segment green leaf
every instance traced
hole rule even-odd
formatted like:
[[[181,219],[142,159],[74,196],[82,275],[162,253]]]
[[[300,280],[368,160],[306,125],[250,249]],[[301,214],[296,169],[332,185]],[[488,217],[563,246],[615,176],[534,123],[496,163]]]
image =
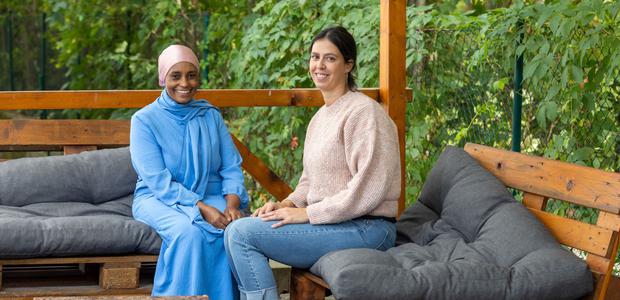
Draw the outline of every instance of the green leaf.
[[[583,147],[581,148],[580,148],[573,153],[572,158],[573,161],[584,161],[589,160],[589,159],[594,152],[593,148],[589,147]]]
[[[573,80],[578,83],[584,82],[583,81],[583,73],[582,69],[574,65],[570,65],[571,69]]]
[[[550,89],[548,91],[546,96],[544,100],[546,101],[553,100],[554,98],[558,93],[560,89],[561,88],[557,85],[552,85]]]
[[[558,106],[556,102],[550,101],[552,102],[547,102],[545,110],[546,112],[546,116],[549,121],[553,121],[557,118],[558,112]]]
[[[536,120],[538,123],[539,127],[545,129],[546,127],[546,106],[542,105],[540,105],[538,111],[536,115]]]

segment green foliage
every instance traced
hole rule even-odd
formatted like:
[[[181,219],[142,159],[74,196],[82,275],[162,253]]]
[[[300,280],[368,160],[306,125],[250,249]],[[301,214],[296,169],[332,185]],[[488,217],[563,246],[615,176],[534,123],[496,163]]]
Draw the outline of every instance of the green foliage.
[[[195,1],[144,1],[126,0],[109,2],[101,0],[85,1],[74,0],[56,1],[44,1],[44,8],[48,15],[47,22],[51,33],[49,37],[55,48],[59,50],[59,54],[54,61],[57,65],[66,67],[67,89],[141,89],[157,87],[157,75],[156,58],[163,48],[172,43],[183,43],[197,50],[198,43],[202,38],[201,13],[204,8]]]

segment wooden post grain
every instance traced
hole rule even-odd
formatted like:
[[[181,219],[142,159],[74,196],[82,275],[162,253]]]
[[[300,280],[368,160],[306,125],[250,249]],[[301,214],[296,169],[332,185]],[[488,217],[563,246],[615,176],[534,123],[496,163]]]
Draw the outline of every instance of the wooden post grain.
[[[397,126],[400,146],[401,172],[401,193],[398,206],[398,216],[405,209],[405,128],[406,124],[405,119],[407,94],[406,85],[406,0],[381,0],[380,5],[380,73],[379,98],[386,110]]]

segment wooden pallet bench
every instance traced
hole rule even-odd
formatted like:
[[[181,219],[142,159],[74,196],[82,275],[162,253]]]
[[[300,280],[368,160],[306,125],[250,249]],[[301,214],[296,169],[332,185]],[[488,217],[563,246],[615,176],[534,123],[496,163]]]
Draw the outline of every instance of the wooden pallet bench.
[[[523,204],[548,228],[561,244],[583,251],[586,255],[586,261],[594,275],[596,284],[593,294],[587,299],[620,299],[620,278],[611,275],[617,253],[620,228],[620,174],[604,171],[582,166],[474,144],[467,144],[464,149],[485,168],[501,180],[506,186],[523,192]],[[291,299],[324,299],[328,284],[320,278],[304,270],[292,269]],[[579,221],[545,212],[548,199],[560,200],[597,210],[599,215],[595,224],[587,224]]]

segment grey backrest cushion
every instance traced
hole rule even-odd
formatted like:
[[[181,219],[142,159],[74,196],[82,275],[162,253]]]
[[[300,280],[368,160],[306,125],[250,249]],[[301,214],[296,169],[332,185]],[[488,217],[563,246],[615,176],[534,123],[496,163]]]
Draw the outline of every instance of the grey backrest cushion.
[[[0,163],[0,205],[13,206],[22,206],[36,203],[49,202],[83,202],[97,204],[118,198],[133,193],[137,177],[131,163],[128,147],[112,149],[85,152],[73,155],[15,159]]]
[[[512,197],[503,184],[460,148],[447,147],[440,157],[427,178],[418,201],[404,212],[397,223],[397,246],[385,252],[371,249],[353,249],[331,252],[321,258],[310,270],[326,279],[337,299],[573,299],[588,293],[593,289],[592,275],[584,261],[560,246],[544,226],[525,208]]]

